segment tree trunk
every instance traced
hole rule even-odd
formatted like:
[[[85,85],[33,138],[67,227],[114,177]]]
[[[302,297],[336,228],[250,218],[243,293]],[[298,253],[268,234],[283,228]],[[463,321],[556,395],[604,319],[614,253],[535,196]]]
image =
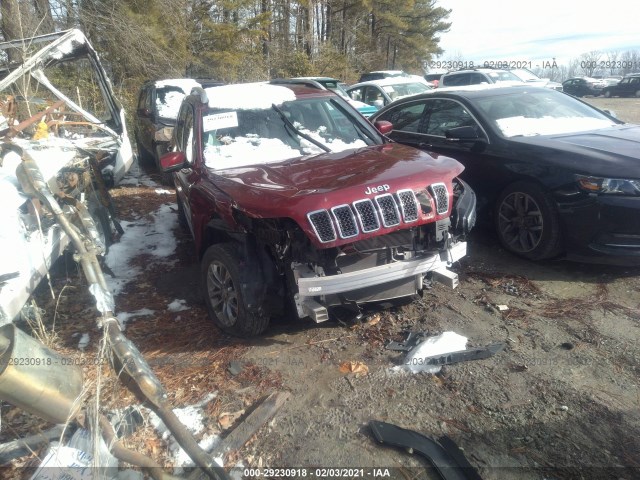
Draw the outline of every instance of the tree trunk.
[[[23,38],[25,35],[23,34],[20,11],[19,7],[18,0],[2,0],[0,3],[1,27],[4,38],[7,41]],[[23,51],[19,48],[12,48],[7,50],[10,63],[22,63],[23,59]]]
[[[41,34],[51,33],[55,31],[55,27],[51,11],[49,0],[34,0],[34,5],[38,23],[39,23],[38,33]]]

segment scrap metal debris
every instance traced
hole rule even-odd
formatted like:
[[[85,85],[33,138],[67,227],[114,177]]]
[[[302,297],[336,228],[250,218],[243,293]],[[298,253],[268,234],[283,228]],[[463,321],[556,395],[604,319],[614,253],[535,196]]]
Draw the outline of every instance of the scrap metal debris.
[[[393,368],[395,370],[408,371],[414,373],[422,372],[431,373],[437,373],[442,365],[445,365],[488,358],[501,351],[505,347],[505,343],[494,343],[485,347],[466,349],[467,338],[453,332],[444,332],[440,335],[426,338],[426,334],[422,333],[410,332],[404,342],[391,342],[387,345],[387,349],[398,351],[408,351],[402,365]]]
[[[369,425],[377,441],[384,444],[402,448],[411,453],[418,453],[430,462],[443,480],[482,480],[476,469],[468,461],[458,446],[448,437],[443,437],[437,441],[417,432],[399,427],[389,423],[372,420]]]

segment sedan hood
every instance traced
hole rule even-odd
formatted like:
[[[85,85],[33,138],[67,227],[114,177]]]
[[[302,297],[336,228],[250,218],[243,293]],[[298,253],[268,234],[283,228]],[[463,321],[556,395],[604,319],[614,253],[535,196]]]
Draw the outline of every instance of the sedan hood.
[[[512,142],[542,147],[554,151],[546,160],[559,166],[573,168],[577,173],[581,173],[599,176],[621,178],[640,178],[640,126],[634,125],[622,125],[614,127],[584,132],[556,135],[511,138]]]

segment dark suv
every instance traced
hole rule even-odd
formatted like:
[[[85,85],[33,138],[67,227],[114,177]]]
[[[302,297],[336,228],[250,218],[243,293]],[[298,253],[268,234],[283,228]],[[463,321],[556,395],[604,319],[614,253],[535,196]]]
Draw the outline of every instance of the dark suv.
[[[624,77],[619,83],[605,87],[602,91],[601,94],[606,97],[618,96],[623,97],[640,97],[640,74],[631,74]]]
[[[180,223],[191,231],[201,263],[201,283],[207,308],[214,322],[226,332],[241,336],[257,335],[267,327],[270,318],[283,315],[290,307],[297,317],[310,317],[317,322],[328,320],[331,306],[342,305],[357,311],[360,304],[411,296],[423,290],[425,276],[455,287],[458,276],[446,268],[466,254],[466,243],[462,240],[475,222],[475,193],[457,177],[464,168],[456,160],[440,155],[436,158],[425,152],[389,141],[381,132],[388,132],[391,126],[388,122],[377,123],[378,131],[343,98],[313,85],[260,83],[233,85],[204,89],[185,98],[179,113],[175,134],[176,150],[161,157],[163,171],[174,173]]]
[[[178,111],[183,98],[195,87],[220,85],[221,83],[209,80],[179,79],[168,79],[170,80],[149,81],[143,84],[139,94],[135,120],[135,136],[139,159],[144,162],[155,163],[159,168],[159,158],[165,153],[170,142]]]

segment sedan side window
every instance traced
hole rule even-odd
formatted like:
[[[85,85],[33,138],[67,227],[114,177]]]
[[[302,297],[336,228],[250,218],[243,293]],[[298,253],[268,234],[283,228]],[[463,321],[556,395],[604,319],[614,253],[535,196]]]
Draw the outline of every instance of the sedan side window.
[[[422,125],[420,130],[425,134],[444,137],[446,130],[453,128],[465,126],[470,126],[475,127],[478,134],[480,134],[481,130],[474,119],[464,107],[460,103],[450,100],[439,99],[428,101],[426,105],[425,120]]]
[[[394,130],[414,133],[418,133],[421,119],[424,111],[425,105],[424,103],[412,103],[414,104],[403,105],[397,108],[388,111],[379,117],[379,120],[383,120],[391,122],[394,126]]]

